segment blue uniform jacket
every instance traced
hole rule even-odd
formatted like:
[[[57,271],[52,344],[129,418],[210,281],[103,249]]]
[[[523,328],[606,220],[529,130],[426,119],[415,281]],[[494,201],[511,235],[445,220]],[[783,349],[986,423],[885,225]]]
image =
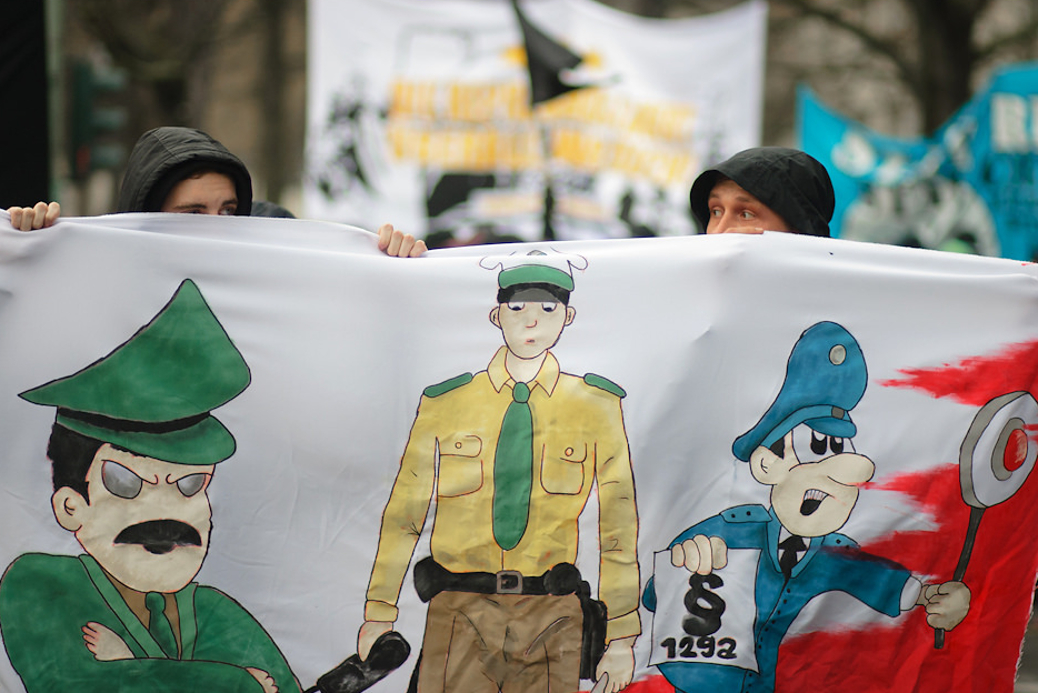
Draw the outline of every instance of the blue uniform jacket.
[[[795,566],[788,583],[781,572],[778,561],[778,541],[781,524],[772,511],[760,505],[734,506],[686,530],[671,542],[670,548],[698,534],[721,537],[731,549],[754,548],[761,550],[755,585],[756,617],[754,625],[755,645],[759,674],[737,667],[698,662],[679,662],[659,664],[659,671],[680,691],[742,692],[771,693],[775,687],[775,676],[779,644],[796,616],[812,598],[825,592],[844,591],[874,609],[892,617],[900,614],[900,599],[910,573],[900,565],[862,552],[854,541],[839,532],[812,538],[806,553]],[[657,609],[654,582],[651,577],[642,596],[643,605],[651,611]]]

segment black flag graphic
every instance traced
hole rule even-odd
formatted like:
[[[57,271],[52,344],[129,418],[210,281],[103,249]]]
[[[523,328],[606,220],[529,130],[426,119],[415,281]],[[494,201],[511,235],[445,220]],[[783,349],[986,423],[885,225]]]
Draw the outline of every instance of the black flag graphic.
[[[570,85],[563,82],[560,75],[564,70],[573,69],[581,63],[583,59],[547,35],[529,21],[520,9],[518,0],[511,0],[523,34],[531,85],[531,102],[534,106],[586,85]]]

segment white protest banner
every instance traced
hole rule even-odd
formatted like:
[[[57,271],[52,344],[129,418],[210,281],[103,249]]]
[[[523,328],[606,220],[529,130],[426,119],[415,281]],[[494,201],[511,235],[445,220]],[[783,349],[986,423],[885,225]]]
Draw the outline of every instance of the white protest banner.
[[[1031,534],[1038,519],[1034,396],[1038,379],[1038,269],[1029,263],[782,234],[581,241],[454,248],[407,260],[384,257],[369,232],[323,221],[132,214],[64,219],[48,230],[19,234],[0,211],[0,430],[4,482],[0,490],[0,637],[0,689],[49,693],[74,680],[81,691],[281,690],[405,690],[421,653],[420,691],[439,678],[453,691],[471,691],[471,677],[496,677],[506,685],[591,690],[593,680],[578,678],[583,645],[609,640],[602,667],[621,682],[625,649],[634,646],[632,691],[839,686],[853,691],[1010,691],[1030,609],[1038,557]],[[755,669],[709,665],[698,635],[690,657],[652,664],[654,620],[683,615],[655,589],[653,554],[685,544],[684,583],[705,559],[723,580],[745,552],[760,552],[753,581]],[[385,638],[375,662],[398,664],[382,681],[359,666],[358,637],[390,628],[410,645],[410,655]]]
[[[576,66],[545,67],[545,79],[560,95],[532,107],[527,55],[517,14],[508,0],[310,0],[309,7],[308,177],[305,200],[307,215],[375,227],[388,221],[440,244],[507,238],[534,240],[688,234],[696,228],[688,210],[688,189],[698,171],[760,141],[766,3],[750,2],[723,13],[680,20],[647,19],[620,12],[589,0],[521,0],[522,15],[551,45],[548,52],[573,56]]]

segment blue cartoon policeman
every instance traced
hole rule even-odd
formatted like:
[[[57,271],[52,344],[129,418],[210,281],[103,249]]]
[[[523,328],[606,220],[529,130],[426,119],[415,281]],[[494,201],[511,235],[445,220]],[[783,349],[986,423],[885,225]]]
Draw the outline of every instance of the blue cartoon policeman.
[[[788,359],[786,377],[775,400],[756,425],[735,440],[732,449],[737,459],[748,463],[754,480],[770,487],[770,508],[755,504],[732,507],[685,530],[669,544],[671,563],[700,575],[724,575],[729,549],[759,549],[754,586],[756,615],[752,629],[758,671],[702,660],[663,662],[657,667],[678,691],[774,691],[779,644],[798,613],[812,598],[830,591],[843,591],[875,610],[893,617],[918,605],[925,606],[929,626],[949,630],[961,623],[969,609],[970,591],[961,581],[926,586],[902,566],[864,553],[853,540],[837,531],[845,524],[857,500],[860,486],[872,478],[876,467],[870,459],[854,450],[852,439],[857,430],[849,414],[863,396],[867,385],[866,364],[858,342],[844,327],[832,322],[820,322],[807,329],[796,342]],[[648,582],[642,602],[651,611],[656,611],[655,577]]]

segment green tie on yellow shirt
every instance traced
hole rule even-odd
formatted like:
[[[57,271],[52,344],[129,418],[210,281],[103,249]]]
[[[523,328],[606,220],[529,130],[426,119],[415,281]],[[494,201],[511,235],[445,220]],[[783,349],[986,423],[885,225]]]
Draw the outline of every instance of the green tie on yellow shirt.
[[[510,550],[518,544],[527,526],[532,480],[533,454],[533,433],[532,416],[528,401],[531,391],[526,383],[516,383],[512,390],[513,402],[509,404],[503,419],[495,456],[494,477],[493,528],[495,539],[503,549]]]

